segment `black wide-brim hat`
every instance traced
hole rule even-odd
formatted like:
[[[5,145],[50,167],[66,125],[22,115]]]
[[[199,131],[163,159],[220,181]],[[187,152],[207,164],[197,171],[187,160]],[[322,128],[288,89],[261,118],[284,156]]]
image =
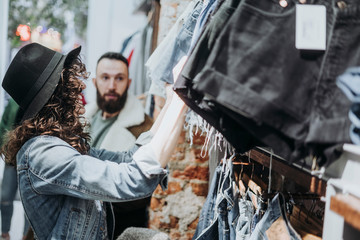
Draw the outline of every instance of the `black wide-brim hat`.
[[[54,92],[59,81],[65,63],[69,62],[78,56],[81,50],[81,46],[72,50],[66,55],[59,53],[37,43],[31,43],[21,48],[12,61],[3,79],[2,86],[9,95],[17,102],[24,114],[21,121],[34,117],[44,106],[48,101]]]

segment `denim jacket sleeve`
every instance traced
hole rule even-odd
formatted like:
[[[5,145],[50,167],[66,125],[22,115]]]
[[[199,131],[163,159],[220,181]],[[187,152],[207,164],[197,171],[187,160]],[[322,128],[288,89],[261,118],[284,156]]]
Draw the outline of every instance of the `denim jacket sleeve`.
[[[18,154],[18,171],[26,169],[34,191],[40,194],[61,194],[86,199],[101,200],[115,202],[127,201],[149,197],[161,181],[162,187],[166,187],[167,170],[163,169],[153,156],[152,150],[145,145],[137,150],[137,154],[134,154],[136,147],[131,151],[125,152],[95,151],[101,158],[88,155],[82,155],[64,141],[56,137],[46,136],[38,136],[26,142]]]

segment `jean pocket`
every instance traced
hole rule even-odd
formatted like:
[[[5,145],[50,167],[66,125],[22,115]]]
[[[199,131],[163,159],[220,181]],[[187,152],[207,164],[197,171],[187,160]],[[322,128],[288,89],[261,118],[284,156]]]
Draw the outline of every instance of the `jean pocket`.
[[[81,225],[81,221],[82,211],[81,209],[73,208],[72,208],[66,218],[66,223],[64,224],[63,231],[64,235],[66,235],[66,239],[80,239],[80,233],[79,226]]]

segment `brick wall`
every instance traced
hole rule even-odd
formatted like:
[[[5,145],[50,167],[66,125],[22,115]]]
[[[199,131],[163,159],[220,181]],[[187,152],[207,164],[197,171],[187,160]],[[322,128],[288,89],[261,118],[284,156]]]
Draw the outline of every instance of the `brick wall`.
[[[159,24],[158,37],[158,41],[156,42],[160,43],[163,38],[164,38],[178,18],[185,9],[187,6],[191,1],[192,0],[161,0],[160,2],[161,6]]]
[[[207,155],[205,158],[199,157],[204,140],[204,136],[194,136],[194,142],[192,146],[186,141],[188,133],[183,132],[180,138],[176,149],[169,164],[169,173],[168,189],[163,192],[159,186],[154,193],[151,201],[150,218],[149,228],[156,229],[168,233],[171,239],[191,239],[195,231],[197,224],[199,215],[206,198],[208,190],[209,169]]]

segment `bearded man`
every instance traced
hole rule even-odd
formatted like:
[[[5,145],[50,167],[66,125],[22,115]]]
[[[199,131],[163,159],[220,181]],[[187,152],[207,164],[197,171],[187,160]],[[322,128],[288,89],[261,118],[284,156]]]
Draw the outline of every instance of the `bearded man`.
[[[152,125],[152,121],[150,117],[146,115],[142,103],[135,96],[127,91],[131,83],[128,69],[129,65],[127,59],[119,53],[113,52],[107,52],[100,57],[97,62],[96,73],[96,77],[92,79],[97,91],[97,99],[96,103],[90,103],[85,106],[86,110],[85,116],[90,122],[90,126],[91,146],[96,148],[117,151],[126,151],[134,145],[137,138],[140,134],[150,129]],[[136,227],[147,227],[148,219],[148,213],[147,209],[150,202],[150,196],[141,200],[122,203],[113,203],[113,207],[115,216],[115,236],[118,236],[126,228],[131,226]],[[124,219],[124,212],[128,217]]]

